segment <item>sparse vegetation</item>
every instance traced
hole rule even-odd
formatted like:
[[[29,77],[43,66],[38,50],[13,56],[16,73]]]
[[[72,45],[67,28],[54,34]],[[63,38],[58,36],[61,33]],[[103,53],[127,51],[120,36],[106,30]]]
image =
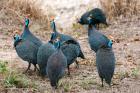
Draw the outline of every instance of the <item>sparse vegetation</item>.
[[[8,75],[6,77],[4,81],[4,86],[7,88],[13,87],[20,88],[29,88],[30,86],[35,87],[35,86],[25,75],[16,73],[14,72],[13,72]]]
[[[132,75],[134,78],[138,78],[139,74],[139,69],[137,68],[136,68],[132,69],[131,77]]]
[[[36,86],[35,82],[33,82],[28,78],[27,77],[27,76],[23,74],[18,74],[20,73],[15,70],[10,68],[8,68],[8,63],[9,62],[5,61],[0,60],[0,76],[1,76],[3,77],[0,77],[0,80],[1,80],[3,81],[0,81],[0,83],[0,85],[1,83],[3,87],[8,88],[14,88],[12,87],[19,88],[30,88],[30,87],[34,90],[38,89],[37,88],[37,84]]]
[[[65,92],[69,92],[72,88],[72,86],[71,82],[70,82],[67,80],[60,80],[59,85],[58,86],[63,88]]]
[[[49,21],[51,16],[55,16],[54,15],[53,13],[44,14],[40,8],[36,5],[36,1],[28,0],[30,1],[26,0],[4,0],[0,1],[0,2],[4,4],[0,4],[1,5],[0,8],[0,12],[1,14],[0,18],[3,23],[4,24],[9,24],[9,28],[8,28],[5,26],[3,26],[1,29],[0,27],[1,33],[5,33],[3,34],[8,35],[10,34],[11,35],[10,33],[12,33],[12,35],[15,30],[22,31],[23,25],[23,21],[26,16],[30,18],[31,20],[31,25],[33,21],[35,23],[36,23],[40,26],[41,24],[41,28],[48,29],[46,30],[50,29],[50,23]]]
[[[125,72],[121,71],[123,72],[119,72],[118,75],[120,80],[123,80],[125,78],[131,77],[130,76],[129,72],[123,71]]]
[[[0,73],[4,73],[8,71],[7,66],[7,62],[4,62],[0,60]]]
[[[81,27],[81,25],[76,23],[73,23],[72,28],[75,30],[79,30]]]
[[[93,87],[92,86],[97,84],[95,80],[96,79],[85,79],[79,83],[82,83],[80,85],[83,89],[88,90],[89,90]]]
[[[8,0],[8,3],[9,9],[16,13],[18,17],[22,19],[26,16],[30,16],[28,17],[33,18],[40,21],[40,22],[47,23],[48,22],[48,18],[49,14],[48,15],[44,15],[37,5],[34,3],[37,1],[33,1],[29,0],[30,1],[24,0]]]
[[[115,19],[117,17],[121,17],[119,16],[124,17],[132,17],[132,15],[138,15],[140,10],[139,4],[140,4],[139,0],[100,0],[102,6],[106,14],[109,19]]]

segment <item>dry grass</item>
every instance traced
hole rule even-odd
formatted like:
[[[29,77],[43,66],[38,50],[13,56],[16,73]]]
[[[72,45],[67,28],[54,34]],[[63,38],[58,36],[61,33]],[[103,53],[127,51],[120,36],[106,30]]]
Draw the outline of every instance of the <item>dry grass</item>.
[[[16,30],[21,31],[23,30],[23,21],[26,16],[28,16],[31,20],[31,24],[30,22],[32,29],[30,30],[32,30],[38,35],[43,33],[39,30],[41,29],[48,30],[46,31],[50,30],[50,23],[49,21],[51,16],[54,16],[54,14],[48,11],[48,14],[45,13],[44,15],[43,11],[40,8],[38,4],[34,1],[36,0],[1,0],[0,3],[0,24],[1,22],[0,27],[1,27],[0,29],[0,33],[3,33],[5,35],[10,35],[12,36],[14,31]]]
[[[8,3],[8,7],[13,10],[16,11],[18,11],[19,14],[23,16],[29,16],[31,18],[38,19],[42,22],[47,23],[48,21],[48,15],[44,15],[41,10],[42,9],[38,9],[40,8],[36,5],[35,1],[31,0],[33,1],[29,0],[9,0]]]
[[[121,17],[119,16],[124,17],[131,17],[133,15],[138,15],[140,10],[140,4],[139,0],[100,0],[102,6],[106,14],[109,19],[113,19],[117,17]]]
[[[0,2],[0,14],[1,12],[0,18],[2,22],[2,23],[11,25],[15,25],[15,27],[19,27],[21,24],[21,26],[24,24],[22,24],[25,17],[27,16],[35,23],[41,24],[39,25],[45,24],[46,27],[50,27],[49,24],[50,24],[49,22],[50,16],[54,16],[53,15],[52,13],[44,14],[40,8],[38,6],[35,1],[36,0],[3,0],[1,1]],[[9,27],[10,29],[10,26]]]

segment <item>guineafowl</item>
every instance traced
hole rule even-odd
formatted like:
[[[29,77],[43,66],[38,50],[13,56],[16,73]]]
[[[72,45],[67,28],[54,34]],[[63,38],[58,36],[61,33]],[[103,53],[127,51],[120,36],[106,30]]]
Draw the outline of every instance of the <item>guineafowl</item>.
[[[44,77],[46,74],[47,76],[46,69],[48,59],[56,50],[56,49],[53,44],[54,41],[52,39],[56,36],[52,36],[55,34],[52,34],[51,37],[50,41],[48,43],[44,44],[42,44],[39,48],[37,55],[37,64],[39,65],[40,71],[41,76]]]
[[[17,43],[16,41],[14,44],[15,48],[17,53],[19,57],[25,61],[28,61],[29,63],[27,70],[24,72],[26,72],[30,69],[31,63],[35,66],[35,70],[39,68],[36,67],[37,61],[37,55],[38,49],[42,44],[41,40],[40,40],[36,37],[29,31],[29,26],[28,28],[29,24],[29,19],[27,18],[25,18],[25,23],[24,21],[25,27],[24,25],[24,30],[20,37],[21,37],[22,40],[18,40],[21,41]]]
[[[22,39],[26,40],[26,39],[32,42],[39,47],[42,45],[42,41],[39,39],[34,35],[30,32],[29,27],[29,21],[31,21],[27,18],[25,18],[24,26],[25,24],[24,29],[24,30],[22,34],[21,35]]]
[[[79,23],[82,25],[88,25],[89,24],[88,19],[88,17],[91,17],[94,22],[94,23],[91,24],[95,25],[99,25],[100,23],[104,24],[108,26],[108,23],[106,21],[106,17],[104,13],[101,9],[97,8],[95,8],[85,13],[81,16],[80,20],[78,20],[78,24]]]
[[[67,40],[69,41],[66,41],[62,44],[61,49],[65,56],[66,56],[67,60],[68,76],[69,74],[70,76],[70,73],[69,66],[75,61],[77,65],[78,66],[79,66],[77,61],[76,60],[76,59],[78,56],[80,52],[80,51],[79,47],[75,44],[78,43],[72,40]]]
[[[103,82],[105,78],[106,83],[110,85],[109,86],[111,85],[111,80],[113,76],[115,67],[115,58],[114,54],[113,49],[108,47],[109,46],[102,45],[104,46],[101,46],[98,50],[96,54],[96,62],[98,73],[101,79],[102,83],[102,88],[103,86]]]
[[[67,66],[67,60],[65,56],[61,50],[60,45],[60,41],[58,41],[57,44],[57,48],[56,52],[53,53],[49,58],[47,64],[47,68],[46,69],[47,75],[50,81],[51,87],[56,89],[57,88],[59,79],[60,79],[64,76],[65,70],[65,69]]]
[[[98,31],[94,25],[89,24],[88,29],[88,40],[91,48],[94,52],[98,52],[97,51],[101,45],[105,45],[109,47],[112,47],[112,43],[110,39],[108,39],[105,35]]]
[[[79,53],[78,57],[82,57],[80,58],[85,59],[85,57],[81,49],[79,42],[77,41],[73,38],[71,36],[59,33],[56,29],[56,26],[54,20],[52,20],[51,23],[51,28],[52,28],[54,33],[56,36],[57,37],[53,39],[55,39],[59,37],[61,43],[68,40],[72,40],[76,42],[76,44],[79,48],[80,49],[80,53]]]
[[[28,41],[30,40],[26,40],[22,39],[20,35],[15,35],[14,40],[14,47],[19,57],[25,61],[28,61],[29,64],[27,70],[24,72],[26,72],[30,69],[31,63],[34,65],[35,69],[34,70],[38,69],[36,66],[37,62],[37,58],[36,57],[38,56],[36,56],[38,48],[33,44],[35,43]]]
[[[14,46],[15,48],[17,44],[18,46],[18,43],[22,41],[22,39],[19,34],[15,34],[14,37]]]

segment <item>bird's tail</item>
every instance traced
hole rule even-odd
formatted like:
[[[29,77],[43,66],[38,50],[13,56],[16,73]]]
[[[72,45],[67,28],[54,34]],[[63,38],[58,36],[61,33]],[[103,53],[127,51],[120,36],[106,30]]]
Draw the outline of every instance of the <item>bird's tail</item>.
[[[82,57],[80,58],[85,59],[85,57],[82,51],[81,50],[80,48],[80,52],[78,57]]]

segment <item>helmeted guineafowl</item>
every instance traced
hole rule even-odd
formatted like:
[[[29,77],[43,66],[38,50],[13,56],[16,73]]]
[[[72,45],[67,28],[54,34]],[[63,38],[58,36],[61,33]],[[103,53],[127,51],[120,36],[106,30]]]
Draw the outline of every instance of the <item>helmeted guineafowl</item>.
[[[37,61],[37,55],[38,49],[42,44],[42,42],[30,32],[28,27],[29,25],[29,19],[27,18],[25,18],[25,25],[24,30],[20,37],[21,37],[22,40],[18,40],[21,42],[15,43],[17,42],[15,39],[14,47],[15,45],[15,49],[19,57],[25,61],[28,61],[29,64],[27,70],[24,72],[26,72],[30,69],[31,63],[35,66],[35,70],[38,68],[36,67]]]
[[[65,70],[65,69],[67,66],[67,60],[65,56],[61,50],[60,45],[60,41],[57,42],[58,46],[56,52],[53,53],[49,58],[47,64],[47,68],[46,69],[48,78],[49,78],[51,86],[56,89],[58,84],[59,79],[60,79],[64,76]]]
[[[38,48],[33,44],[35,43],[28,41],[30,40],[25,40],[20,37],[20,35],[15,35],[14,40],[14,46],[17,53],[19,57],[25,61],[28,61],[29,64],[27,70],[24,72],[26,72],[30,69],[31,63],[35,66],[35,71],[37,69],[36,65],[37,63],[37,61],[36,57],[38,56],[36,56]]]
[[[91,17],[94,22],[94,23],[91,24],[95,25],[99,25],[101,23],[107,25],[108,25],[106,21],[106,17],[104,13],[101,9],[97,8],[95,8],[83,14],[79,20],[78,19],[78,23],[80,23],[82,25],[88,25],[89,24],[88,19],[88,17]]]
[[[15,48],[18,44],[18,43],[22,41],[22,39],[20,35],[19,34],[15,34],[14,37],[14,46]]]
[[[114,53],[111,47],[110,49],[108,46],[103,46],[105,45],[101,46],[98,50],[96,54],[96,62],[98,73],[101,79],[102,83],[102,88],[103,86],[103,82],[105,78],[106,83],[109,84],[110,87],[112,77],[113,77],[115,66],[115,58]]]
[[[49,43],[43,44],[39,47],[39,49],[37,55],[37,64],[39,65],[41,77],[42,75],[44,77],[46,74],[47,76],[46,69],[48,59],[56,50],[56,49],[53,44],[53,40],[52,39],[56,36],[52,36],[55,34],[52,34],[51,37],[50,41],[47,42]]]
[[[70,76],[70,73],[69,66],[75,61],[77,65],[78,66],[79,66],[77,60],[76,59],[78,56],[80,52],[80,50],[78,46],[77,46],[75,41],[71,40],[67,40],[69,41],[66,41],[62,44],[61,49],[65,56],[66,56],[67,60],[68,76],[69,74]]]
[[[30,32],[29,27],[29,19],[27,18],[25,18],[25,23],[24,21],[25,24],[23,33],[21,35],[22,39],[26,40],[26,39],[32,42],[38,46],[39,48],[42,44],[42,41],[39,39],[34,35]]]
[[[73,38],[71,36],[59,33],[56,29],[56,26],[54,20],[52,20],[51,23],[51,28],[52,28],[54,33],[56,36],[57,37],[53,39],[55,39],[59,37],[61,43],[65,42],[63,41],[71,40],[75,41],[77,46],[79,47],[80,51],[79,55],[77,56],[83,59],[85,59],[85,57],[81,49],[79,42],[77,41]]]
[[[101,45],[105,45],[109,47],[112,47],[112,41],[105,36],[105,35],[98,31],[94,25],[89,24],[88,29],[88,39],[90,46],[93,51],[97,52],[97,51]]]

